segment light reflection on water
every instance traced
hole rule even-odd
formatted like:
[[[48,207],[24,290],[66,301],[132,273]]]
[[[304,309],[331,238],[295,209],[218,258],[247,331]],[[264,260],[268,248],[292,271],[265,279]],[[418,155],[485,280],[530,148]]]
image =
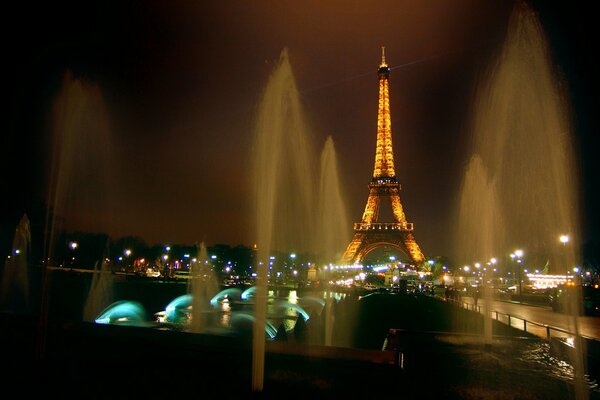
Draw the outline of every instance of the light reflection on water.
[[[539,371],[545,374],[562,380],[571,381],[575,380],[575,372],[573,366],[568,362],[558,357],[551,347],[550,343],[545,341],[535,341],[527,344],[517,359],[529,364],[533,363]],[[587,374],[584,378],[589,389],[594,391],[600,393],[600,388],[597,381],[592,379]]]

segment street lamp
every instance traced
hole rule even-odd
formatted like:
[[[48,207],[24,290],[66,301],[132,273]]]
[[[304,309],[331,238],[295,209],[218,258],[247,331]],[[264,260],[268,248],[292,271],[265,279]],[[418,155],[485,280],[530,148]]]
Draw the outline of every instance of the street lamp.
[[[566,275],[565,279],[567,279],[569,272],[570,272],[568,266],[566,251],[566,245],[569,241],[569,236],[565,234],[564,234],[559,237],[559,241],[563,244],[563,256],[565,261],[567,274]]]
[[[515,250],[514,254],[517,259],[517,275],[519,291],[519,297],[522,293],[522,288],[521,271],[521,267],[522,259],[521,259],[523,255],[524,254],[522,250],[518,249],[519,250]]]
[[[71,263],[71,267],[73,267],[75,259],[75,251],[78,246],[78,243],[73,241],[69,243],[69,247],[72,249],[73,253]]]
[[[124,253],[127,258],[126,263],[126,270],[129,269],[129,256],[130,256],[132,252],[130,249],[126,249],[125,248]]]

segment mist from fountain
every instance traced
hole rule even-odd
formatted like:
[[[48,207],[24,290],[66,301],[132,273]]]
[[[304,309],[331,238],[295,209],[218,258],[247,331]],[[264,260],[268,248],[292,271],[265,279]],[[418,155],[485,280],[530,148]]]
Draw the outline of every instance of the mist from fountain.
[[[29,301],[29,254],[31,247],[31,241],[30,222],[27,215],[23,215],[16,228],[13,240],[11,254],[6,258],[2,276],[0,298],[0,311],[6,311],[16,313],[20,313],[27,312],[30,306]]]
[[[460,208],[457,229],[457,254],[462,265],[480,262],[483,268],[491,258],[520,249],[524,249],[529,265],[549,265],[551,272],[565,275],[579,258],[577,252],[580,234],[579,183],[570,120],[569,106],[554,68],[544,33],[536,15],[524,1],[516,4],[511,16],[504,45],[496,62],[482,81],[473,109],[472,158],[467,167],[460,198]],[[572,363],[581,378],[583,369],[581,347]],[[568,234],[574,245],[561,247],[558,239],[561,234]],[[493,265],[488,265],[484,282],[491,280]],[[572,329],[578,337],[577,320],[572,317]],[[486,304],[490,304],[491,296],[485,283]],[[583,384],[576,384],[581,397]]]

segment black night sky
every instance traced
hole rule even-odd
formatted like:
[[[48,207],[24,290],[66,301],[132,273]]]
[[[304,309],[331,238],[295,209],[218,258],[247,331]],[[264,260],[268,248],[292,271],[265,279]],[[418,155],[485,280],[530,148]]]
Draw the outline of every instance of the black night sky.
[[[308,123],[319,143],[331,134],[335,142],[343,189],[352,223],[361,219],[374,159],[377,103],[377,69],[383,45],[390,65],[392,128],[398,177],[403,189],[401,196],[409,220],[415,224],[415,235],[426,255],[452,255],[449,232],[456,206],[457,191],[467,159],[468,111],[476,78],[501,45],[513,1],[440,0],[424,1],[174,1],[12,2],[2,9],[2,92],[5,99],[1,121],[2,139],[2,249],[7,249],[21,214],[32,214],[40,201],[45,201],[50,155],[51,110],[67,73],[100,89],[111,135],[106,162],[116,174],[100,197],[112,197],[118,216],[85,215],[72,222],[72,229],[103,230],[114,236],[136,235],[151,243],[192,243],[203,239],[209,244],[252,245],[254,238],[248,171],[257,102],[281,51],[287,46]],[[538,1],[532,1],[547,34],[552,56],[570,96],[574,130],[581,161],[585,241],[598,243],[597,178],[598,137],[597,100],[598,88],[597,45],[593,38],[597,21],[593,7],[584,1]]]

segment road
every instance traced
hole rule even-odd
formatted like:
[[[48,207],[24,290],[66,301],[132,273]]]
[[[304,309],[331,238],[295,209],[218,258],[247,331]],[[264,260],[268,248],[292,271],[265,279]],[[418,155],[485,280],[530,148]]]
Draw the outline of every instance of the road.
[[[526,320],[526,330],[531,333],[546,338],[549,326],[552,336],[564,336],[560,331],[576,332],[576,328],[581,336],[593,339],[600,341],[600,317],[596,316],[574,316],[562,313],[554,312],[550,306],[544,306],[530,305],[506,301],[492,300],[491,316],[505,323],[509,323],[507,315],[511,315],[510,325],[516,328],[523,330],[524,323],[523,320]],[[472,309],[474,305],[474,301],[472,297],[462,297],[462,302],[465,307]],[[486,299],[480,299],[477,304],[480,312],[484,313],[486,303]]]

